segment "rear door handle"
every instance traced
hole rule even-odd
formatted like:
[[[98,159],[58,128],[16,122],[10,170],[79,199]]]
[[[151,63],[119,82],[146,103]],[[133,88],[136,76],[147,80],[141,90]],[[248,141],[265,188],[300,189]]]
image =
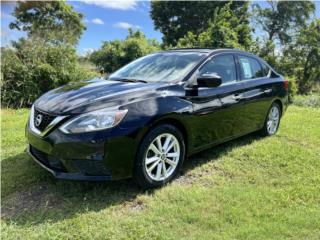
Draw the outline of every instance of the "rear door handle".
[[[266,93],[271,93],[272,91],[272,89],[267,89],[262,92]]]
[[[242,99],[242,94],[234,94],[233,96],[234,100],[238,100]]]

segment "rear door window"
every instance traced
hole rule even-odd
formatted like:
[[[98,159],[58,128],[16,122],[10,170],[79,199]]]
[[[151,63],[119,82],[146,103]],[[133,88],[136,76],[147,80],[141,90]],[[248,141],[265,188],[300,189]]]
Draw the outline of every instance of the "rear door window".
[[[238,56],[239,62],[240,67],[241,79],[245,80],[249,79],[253,79],[267,76],[266,69],[262,68],[262,67],[258,60],[255,59],[250,57],[243,56],[239,55],[241,56]]]
[[[263,75],[266,76],[268,76],[270,69],[266,64],[260,62],[262,66],[263,71]]]

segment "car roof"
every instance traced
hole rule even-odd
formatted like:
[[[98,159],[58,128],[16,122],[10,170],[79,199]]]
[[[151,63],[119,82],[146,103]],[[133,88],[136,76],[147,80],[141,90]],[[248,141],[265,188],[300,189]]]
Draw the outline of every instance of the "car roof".
[[[216,50],[212,49],[198,48],[197,48],[176,48],[172,49],[169,49],[162,52],[195,52],[210,53]]]
[[[234,52],[246,54],[253,55],[254,57],[254,54],[238,49],[228,48],[219,48],[215,49],[205,48],[173,48],[175,49],[170,49],[162,52],[195,52],[210,53],[227,52]]]
[[[205,48],[174,48],[176,49],[171,49],[163,51],[161,51],[161,53],[172,52],[190,52],[205,53],[210,56],[216,53],[228,53],[228,52],[232,53],[236,53],[245,55],[258,59],[266,64],[270,67],[271,66],[262,59],[254,54],[239,49],[229,48],[219,48],[215,49]]]
[[[275,72],[275,70],[265,61],[259,57],[254,54],[239,49],[229,48],[218,48],[214,49],[210,48],[173,48],[175,49],[164,50],[166,51],[161,51],[161,53],[172,52],[192,52],[205,53],[209,56],[210,56],[216,53],[221,53],[225,52],[228,53],[228,52],[232,53],[236,53],[245,55],[258,59],[269,67]]]

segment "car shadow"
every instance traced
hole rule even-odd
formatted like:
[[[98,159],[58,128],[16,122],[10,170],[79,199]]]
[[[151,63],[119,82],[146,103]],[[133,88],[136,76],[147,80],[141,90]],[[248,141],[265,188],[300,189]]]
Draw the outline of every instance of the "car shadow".
[[[180,176],[187,176],[190,171],[207,163],[208,162],[215,161],[229,152],[238,147],[244,146],[252,143],[252,142],[263,138],[258,132],[254,132],[249,134],[235,139],[215,146],[206,150],[200,152],[187,158],[180,172]]]
[[[152,195],[156,190],[149,190],[145,191],[135,185],[132,180],[125,180],[110,182],[87,182],[56,180],[48,173],[30,159],[25,152],[2,160],[2,169],[6,170],[2,173],[6,176],[0,181],[12,181],[18,186],[24,186],[9,192],[5,189],[8,194],[2,197],[1,207],[3,220],[12,222],[19,225],[37,225],[48,221],[55,222],[71,218],[78,214],[87,213],[92,211],[97,212],[112,206],[128,207],[134,210],[139,210],[144,208],[143,203],[138,200],[137,195]],[[210,161],[215,161],[235,148],[249,144],[253,141],[261,139],[256,133],[248,135],[214,147],[194,155],[186,160],[178,176],[178,180],[182,177],[188,178],[190,171]],[[15,179],[9,176],[17,176],[17,171],[22,171],[24,166],[27,170],[25,172],[39,181],[24,184],[18,181],[24,181],[25,178]],[[18,159],[23,160],[24,164],[18,168],[14,168],[12,162]],[[9,185],[5,182],[2,186]]]

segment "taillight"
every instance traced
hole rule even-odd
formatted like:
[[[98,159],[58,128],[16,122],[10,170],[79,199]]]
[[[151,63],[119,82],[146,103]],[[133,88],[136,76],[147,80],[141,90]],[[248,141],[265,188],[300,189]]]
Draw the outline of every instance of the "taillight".
[[[289,91],[287,90],[289,90],[289,81],[288,80],[284,80],[284,86],[285,90]]]

